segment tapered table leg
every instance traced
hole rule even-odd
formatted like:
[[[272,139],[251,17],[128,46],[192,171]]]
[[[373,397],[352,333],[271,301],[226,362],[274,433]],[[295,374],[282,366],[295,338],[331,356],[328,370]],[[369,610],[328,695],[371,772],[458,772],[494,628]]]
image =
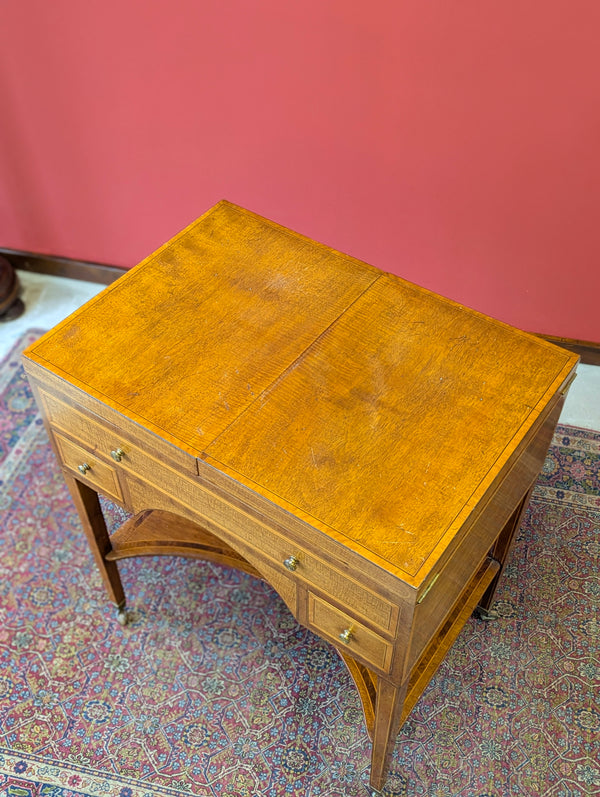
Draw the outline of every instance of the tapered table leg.
[[[64,477],[70,491],[95,560],[110,598],[115,603],[120,623],[125,616],[124,609],[126,600],[116,562],[106,560],[106,555],[111,549],[111,543],[96,491],[65,472]]]
[[[399,687],[379,678],[377,682],[377,691],[373,737],[370,784],[377,791],[383,789],[387,778],[390,760],[399,730],[403,706],[407,690],[407,683]]]

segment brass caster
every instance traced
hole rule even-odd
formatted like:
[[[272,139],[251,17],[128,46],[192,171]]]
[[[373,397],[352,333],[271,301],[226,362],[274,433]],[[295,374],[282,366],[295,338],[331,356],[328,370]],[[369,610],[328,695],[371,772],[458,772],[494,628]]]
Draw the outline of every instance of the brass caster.
[[[122,626],[126,626],[128,623],[130,618],[127,610],[125,607],[117,608],[117,622]]]
[[[475,617],[476,617],[480,620],[485,622],[498,619],[499,616],[497,611],[483,608],[484,607],[477,607],[474,612]]]

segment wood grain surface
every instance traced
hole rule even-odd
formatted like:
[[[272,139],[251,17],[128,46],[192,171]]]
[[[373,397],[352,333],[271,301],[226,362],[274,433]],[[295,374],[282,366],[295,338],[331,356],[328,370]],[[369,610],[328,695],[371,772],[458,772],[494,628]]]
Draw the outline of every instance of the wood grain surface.
[[[84,389],[197,453],[248,406],[379,276],[377,270],[324,247],[223,201],[197,222],[78,311],[31,350],[31,354],[81,385]]]
[[[574,356],[386,274],[358,299],[273,386],[206,449],[211,463],[231,470],[348,537],[414,576],[466,505],[484,491],[511,456],[552,395],[571,372]]]
[[[460,524],[510,462],[552,395],[566,382],[578,358],[573,354],[309,240],[224,201],[29,349],[28,355],[136,421],[309,522],[415,578],[435,550],[451,540]]]

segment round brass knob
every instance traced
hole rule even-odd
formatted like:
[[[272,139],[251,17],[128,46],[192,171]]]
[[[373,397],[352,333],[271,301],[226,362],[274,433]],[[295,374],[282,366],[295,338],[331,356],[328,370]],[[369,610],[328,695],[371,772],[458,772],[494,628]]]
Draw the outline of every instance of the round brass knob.
[[[78,469],[84,476],[91,468],[91,466],[87,463],[83,463],[79,465],[78,464]]]
[[[293,555],[286,558],[283,563],[286,568],[291,571],[296,571],[299,561],[298,557]]]
[[[111,457],[112,457],[114,461],[119,462],[123,459],[122,458],[125,454],[125,453],[123,449],[119,447],[120,448],[114,449],[116,450],[111,450]]]
[[[346,644],[349,644],[353,636],[353,631],[352,627],[346,629],[339,634],[339,639]]]

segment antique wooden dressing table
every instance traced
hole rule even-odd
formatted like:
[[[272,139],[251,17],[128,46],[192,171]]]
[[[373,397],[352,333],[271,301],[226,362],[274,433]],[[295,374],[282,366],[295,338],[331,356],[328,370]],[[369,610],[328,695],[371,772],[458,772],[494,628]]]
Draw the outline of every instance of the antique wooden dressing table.
[[[222,202],[25,351],[24,364],[108,593],[125,621],[125,597],[115,561],[128,556],[163,553],[206,558],[241,568],[270,582],[300,622],[339,648],[359,689],[372,742],[371,786],[382,789],[397,731],[472,611],[488,609],[509,547],[544,459],[578,357],[307,239],[229,203]],[[98,501],[101,492],[128,509],[134,516],[109,539]]]

